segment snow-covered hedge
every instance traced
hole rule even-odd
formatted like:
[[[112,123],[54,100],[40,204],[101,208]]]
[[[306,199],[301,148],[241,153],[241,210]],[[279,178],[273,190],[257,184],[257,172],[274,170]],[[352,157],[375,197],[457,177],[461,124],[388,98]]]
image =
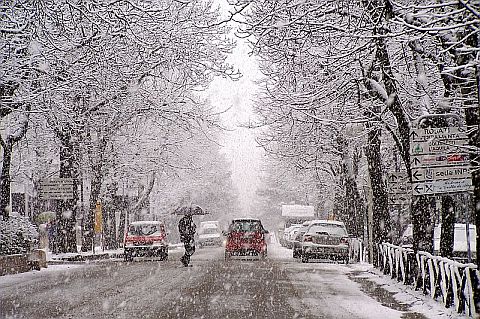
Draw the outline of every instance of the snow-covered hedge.
[[[29,252],[33,244],[38,240],[38,232],[36,226],[31,223],[27,217],[21,216],[12,216],[5,220],[0,220],[0,255],[7,255],[25,253]]]

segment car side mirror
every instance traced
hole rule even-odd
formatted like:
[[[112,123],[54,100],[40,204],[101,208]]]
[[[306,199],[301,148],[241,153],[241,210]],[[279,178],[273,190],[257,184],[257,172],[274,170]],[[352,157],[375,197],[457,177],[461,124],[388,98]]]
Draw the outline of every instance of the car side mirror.
[[[263,231],[264,234],[269,234],[269,231],[265,229]]]
[[[225,231],[222,231],[222,235],[224,236],[228,236],[229,232]]]

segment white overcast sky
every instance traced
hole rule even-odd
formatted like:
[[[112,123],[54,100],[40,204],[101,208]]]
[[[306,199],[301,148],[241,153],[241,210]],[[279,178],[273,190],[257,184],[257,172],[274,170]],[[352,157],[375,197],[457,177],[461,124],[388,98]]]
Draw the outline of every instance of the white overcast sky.
[[[212,83],[207,93],[211,104],[218,110],[224,110],[230,107],[230,109],[223,117],[224,122],[232,131],[226,133],[225,139],[223,142],[225,152],[232,165],[233,181],[239,192],[242,211],[241,213],[246,216],[255,216],[255,209],[251,207],[259,181],[261,150],[255,142],[254,131],[239,126],[243,123],[247,123],[253,115],[252,108],[256,85],[254,81],[261,77],[256,60],[253,56],[249,56],[249,47],[246,41],[241,39],[236,39],[237,46],[229,57],[228,62],[235,65],[243,75],[238,81],[233,81],[221,78],[216,78]],[[221,6],[223,10],[227,10],[228,8],[224,1],[219,0],[218,3],[222,2]]]

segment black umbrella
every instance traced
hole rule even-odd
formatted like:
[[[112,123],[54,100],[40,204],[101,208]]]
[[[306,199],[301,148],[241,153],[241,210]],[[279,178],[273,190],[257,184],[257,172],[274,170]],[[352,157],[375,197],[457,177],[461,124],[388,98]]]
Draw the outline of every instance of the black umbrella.
[[[201,206],[191,204],[193,205],[191,205],[178,207],[173,213],[175,215],[205,215],[208,213],[200,207]]]

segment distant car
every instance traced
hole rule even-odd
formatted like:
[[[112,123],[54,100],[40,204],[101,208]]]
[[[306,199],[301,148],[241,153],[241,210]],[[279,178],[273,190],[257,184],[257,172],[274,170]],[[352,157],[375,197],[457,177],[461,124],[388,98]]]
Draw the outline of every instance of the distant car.
[[[290,236],[290,232],[298,227],[302,226],[300,225],[302,224],[294,224],[287,227],[282,231],[282,237],[280,241],[280,244],[285,247],[289,248],[288,245],[288,241]]]
[[[223,239],[221,235],[220,229],[217,227],[204,227],[199,230],[197,241],[199,248],[201,248],[205,246],[222,246],[223,242]]]
[[[326,220],[316,220],[311,223],[303,236],[301,260],[305,263],[312,259],[329,258],[327,259],[340,260],[347,264],[349,260],[349,243],[347,231],[343,222]]]
[[[303,237],[306,232],[307,231],[310,224],[310,221],[306,221],[296,232],[296,234],[294,239],[292,242],[293,258],[300,258],[302,255],[302,249]]]
[[[134,257],[148,256],[149,257],[159,257],[163,260],[168,259],[168,249],[167,236],[164,224],[159,221],[137,221],[131,223],[128,228],[125,238],[124,251],[124,257],[125,261],[132,261]]]
[[[293,248],[293,242],[295,239],[296,235],[298,231],[302,226],[303,225],[294,225],[290,227],[288,233],[286,233],[285,240],[285,247],[289,249]]]
[[[265,236],[268,232],[263,226],[259,219],[245,218],[247,219],[234,219],[231,223],[227,232],[225,232],[226,239],[225,248],[225,259],[227,260],[234,256],[259,256],[263,258],[267,257],[267,242]]]

